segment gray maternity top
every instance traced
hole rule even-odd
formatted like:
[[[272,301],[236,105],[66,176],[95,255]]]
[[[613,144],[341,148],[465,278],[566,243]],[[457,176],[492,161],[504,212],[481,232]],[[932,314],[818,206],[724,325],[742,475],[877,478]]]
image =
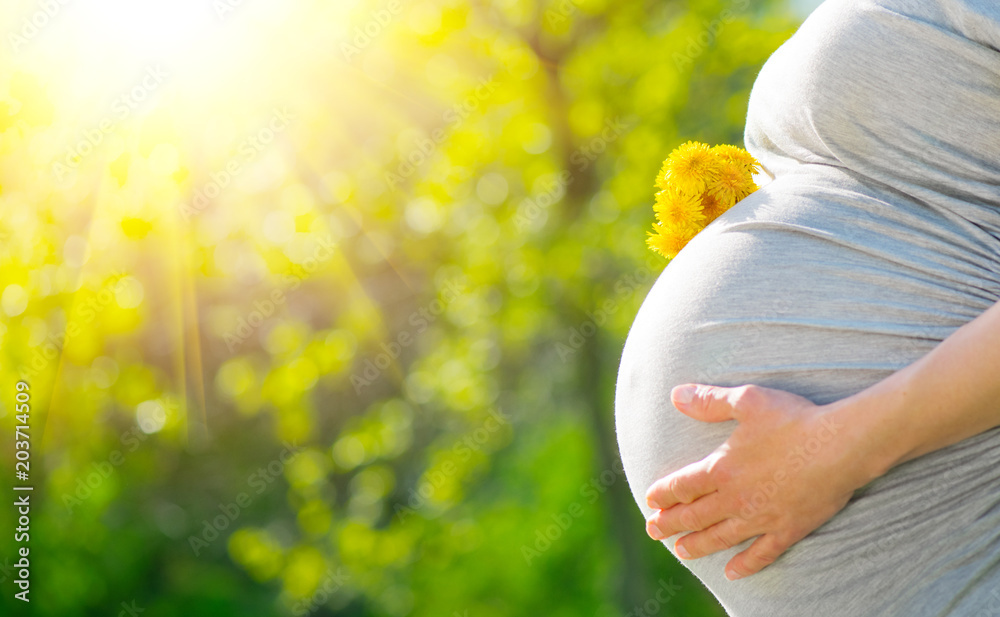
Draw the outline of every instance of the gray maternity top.
[[[703,424],[677,412],[668,399],[672,386],[689,381],[730,386],[751,383],[795,392],[821,404],[854,394],[918,359],[950,334],[1000,300],[1000,0],[827,0],[765,64],[752,91],[746,129],[746,146],[776,178],[707,227],[664,270],[642,305],[625,345],[617,386],[616,419],[621,456],[633,494],[644,516],[650,514],[643,495],[654,480],[706,456],[729,436],[735,423]],[[846,508],[760,573],[732,583],[724,578],[724,564],[751,543],[686,563],[734,617],[1000,616],[1000,428],[903,464],[857,492]],[[672,550],[678,535],[663,542]]]

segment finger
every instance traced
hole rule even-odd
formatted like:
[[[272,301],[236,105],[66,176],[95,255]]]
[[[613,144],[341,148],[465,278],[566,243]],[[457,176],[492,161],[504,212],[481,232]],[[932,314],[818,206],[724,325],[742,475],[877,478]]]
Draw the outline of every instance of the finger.
[[[647,520],[647,532],[654,540],[661,540],[685,531],[699,531],[711,526],[727,518],[729,514],[726,510],[723,499],[717,491],[704,496],[689,504],[679,504],[665,510],[656,510]]]
[[[748,412],[767,407],[769,403],[774,403],[774,397],[782,392],[754,385],[745,385],[731,388],[698,384],[684,384],[674,388],[671,392],[671,399],[677,409],[692,418],[707,422],[720,422],[728,420],[741,421]]]
[[[756,573],[775,562],[778,558],[782,554],[788,549],[787,545],[772,534],[765,534],[756,539],[750,547],[733,557],[726,567],[726,577],[730,580],[736,580]]]
[[[647,491],[646,500],[649,507],[655,509],[664,509],[669,508],[679,503],[690,503],[702,496],[716,491],[715,483],[708,470],[708,462],[703,459],[667,476],[655,482]]]
[[[729,518],[702,530],[685,535],[675,543],[675,550],[679,557],[686,559],[694,559],[706,556],[720,551],[727,550],[756,535],[745,520],[738,518]]]

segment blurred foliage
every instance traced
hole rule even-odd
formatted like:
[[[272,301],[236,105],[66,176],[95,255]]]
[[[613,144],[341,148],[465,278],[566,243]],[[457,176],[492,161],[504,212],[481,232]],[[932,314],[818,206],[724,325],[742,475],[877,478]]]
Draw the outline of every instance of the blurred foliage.
[[[629,324],[663,261],[646,249],[654,179],[665,154],[684,139],[740,144],[750,85],[763,62],[797,25],[782,3],[703,0],[613,3],[603,0],[279,2],[221,0],[196,4],[210,13],[199,30],[160,14],[132,23],[111,12],[86,19],[89,4],[18,1],[1,9],[9,40],[0,71],[0,405],[4,469],[13,469],[14,383],[25,377],[32,395],[31,612],[47,616],[117,615],[139,606],[145,615],[602,616],[723,614],[700,584],[658,544],[649,540],[617,463],[611,406],[618,359]],[[16,543],[3,531],[0,614],[22,614],[11,579]],[[0,529],[16,527],[14,507],[0,507]],[[12,472],[0,481],[11,496]]]

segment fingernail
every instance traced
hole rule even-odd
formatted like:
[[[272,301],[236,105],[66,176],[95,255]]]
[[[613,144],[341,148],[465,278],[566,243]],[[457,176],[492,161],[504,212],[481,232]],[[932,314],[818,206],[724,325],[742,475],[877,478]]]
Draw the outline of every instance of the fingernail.
[[[678,556],[683,559],[690,559],[691,555],[685,547],[678,545],[674,547]]]
[[[650,522],[647,527],[647,532],[650,537],[655,540],[661,540],[666,537],[660,529],[655,523]]]
[[[679,387],[674,390],[673,397],[677,403],[684,405],[689,403],[693,400],[695,392],[694,386],[687,386]]]
[[[733,581],[742,578],[742,575],[736,571],[731,569],[726,569],[725,574],[728,580]]]

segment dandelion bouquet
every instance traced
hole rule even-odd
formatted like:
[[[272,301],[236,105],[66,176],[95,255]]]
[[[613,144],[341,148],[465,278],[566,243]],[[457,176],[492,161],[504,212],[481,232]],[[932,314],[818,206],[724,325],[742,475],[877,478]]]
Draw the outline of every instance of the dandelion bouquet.
[[[709,146],[704,143],[689,141],[674,150],[664,162],[655,182],[657,190],[654,208],[657,221],[647,239],[648,247],[667,258],[673,258],[695,235],[716,218],[758,188],[752,176],[760,170],[759,163],[744,149],[730,145]]]

